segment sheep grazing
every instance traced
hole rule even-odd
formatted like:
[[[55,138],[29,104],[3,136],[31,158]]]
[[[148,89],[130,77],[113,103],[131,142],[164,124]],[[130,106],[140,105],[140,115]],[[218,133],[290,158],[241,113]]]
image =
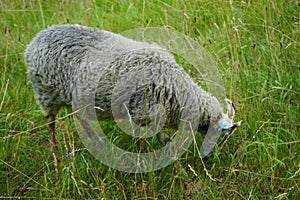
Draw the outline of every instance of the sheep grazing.
[[[155,44],[149,44],[145,42],[138,42],[110,32],[77,25],[56,25],[42,31],[36,35],[27,47],[25,53],[25,60],[27,67],[27,73],[32,85],[37,101],[41,108],[48,123],[51,147],[54,154],[58,152],[57,142],[55,134],[55,117],[61,107],[66,106],[70,107],[74,110],[79,108],[81,98],[90,95],[94,95],[97,112],[98,119],[106,119],[125,118],[129,116],[134,123],[143,126],[149,122],[153,121],[157,114],[166,116],[163,125],[173,128],[178,127],[182,117],[188,119],[187,115],[193,115],[197,120],[198,131],[206,131],[210,134],[226,138],[239,124],[233,122],[234,112],[233,104],[230,100],[226,100],[229,107],[229,113],[225,114],[217,99],[198,86],[176,62],[173,56],[163,48]],[[209,149],[212,144],[212,140],[208,138],[208,145],[204,147],[203,157],[209,155]],[[189,112],[183,113],[181,108],[189,108]]]

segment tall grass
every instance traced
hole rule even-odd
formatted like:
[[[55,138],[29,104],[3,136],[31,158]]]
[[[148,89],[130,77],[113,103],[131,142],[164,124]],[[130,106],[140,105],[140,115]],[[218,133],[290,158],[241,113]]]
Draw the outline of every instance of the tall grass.
[[[296,0],[226,1],[217,0],[213,1],[204,0],[194,1],[125,1],[39,1],[4,0],[0,2],[0,138],[0,198],[34,198],[109,199],[245,199],[300,199],[300,193],[300,104],[300,100],[299,13],[300,5]],[[61,153],[66,156],[55,166],[49,148],[47,129],[43,116],[36,104],[31,86],[26,76],[23,54],[26,46],[37,32],[51,24],[75,23],[112,31],[117,33],[134,28],[167,26],[193,38],[203,45],[212,56],[223,78],[228,97],[235,102],[237,109],[237,120],[243,120],[243,124],[222,149],[204,163],[196,156],[188,154],[166,168],[154,172],[142,174],[130,174],[111,169],[102,164],[89,154],[78,138],[72,119],[66,118],[67,112],[62,109],[57,125],[57,130]],[[119,130],[111,123],[104,123],[105,130],[117,135]]]

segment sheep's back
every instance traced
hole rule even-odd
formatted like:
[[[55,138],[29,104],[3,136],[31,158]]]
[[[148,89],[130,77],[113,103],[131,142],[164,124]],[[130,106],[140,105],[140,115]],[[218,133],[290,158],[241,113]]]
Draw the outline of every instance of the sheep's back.
[[[37,74],[43,76],[53,84],[57,84],[61,81],[67,81],[72,72],[73,69],[77,67],[89,50],[101,46],[110,36],[109,32],[99,30],[77,25],[62,25],[60,26],[53,26],[37,34],[26,48],[25,57],[25,61],[28,67],[27,71],[29,75],[33,75]]]

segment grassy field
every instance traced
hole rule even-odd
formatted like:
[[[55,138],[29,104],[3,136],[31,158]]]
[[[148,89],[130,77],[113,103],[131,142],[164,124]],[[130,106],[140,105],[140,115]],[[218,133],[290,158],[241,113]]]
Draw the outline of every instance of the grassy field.
[[[40,1],[2,0],[0,4],[0,171],[0,198],[52,198],[75,199],[289,199],[300,199],[300,47],[299,40],[300,26],[300,2],[295,0],[264,0],[226,1],[220,0],[176,1],[124,1]],[[37,33],[51,24],[75,23],[112,31],[118,33],[134,28],[167,26],[196,40],[211,54],[223,78],[228,98],[232,99],[237,109],[236,120],[243,120],[243,124],[215,155],[203,163],[193,152],[183,156],[176,162],[161,170],[143,174],[131,174],[111,169],[98,161],[85,149],[76,132],[73,120],[68,118],[66,109],[61,111],[57,125],[60,153],[64,156],[56,167],[50,151],[46,124],[34,97],[31,85],[27,78],[23,55],[26,46]],[[105,123],[105,131],[118,132],[112,123]]]

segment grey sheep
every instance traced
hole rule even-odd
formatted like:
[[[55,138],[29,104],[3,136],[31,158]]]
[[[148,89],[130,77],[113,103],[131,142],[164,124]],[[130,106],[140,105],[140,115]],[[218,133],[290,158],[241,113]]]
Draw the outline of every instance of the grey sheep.
[[[239,125],[233,122],[234,110],[233,105],[230,100],[226,100],[229,106],[229,115],[224,113],[217,99],[198,86],[176,62],[173,56],[163,48],[155,44],[135,41],[114,33],[78,25],[55,25],[38,33],[26,48],[25,55],[25,62],[27,66],[27,73],[32,85],[37,102],[40,106],[48,123],[48,128],[52,151],[56,154],[58,150],[54,124],[56,115],[61,107],[65,106],[70,107],[74,110],[79,109],[85,97],[93,95],[97,109],[97,117],[100,119],[125,118],[129,116],[134,123],[143,126],[152,120],[163,112],[165,117],[165,127],[178,128],[181,119],[197,119],[198,130],[207,131],[211,134],[226,137]],[[183,112],[181,108],[188,108],[187,112]],[[207,156],[210,152],[203,152],[203,156]],[[159,107],[153,105],[162,105],[163,109]],[[211,132],[208,127],[212,127]]]

